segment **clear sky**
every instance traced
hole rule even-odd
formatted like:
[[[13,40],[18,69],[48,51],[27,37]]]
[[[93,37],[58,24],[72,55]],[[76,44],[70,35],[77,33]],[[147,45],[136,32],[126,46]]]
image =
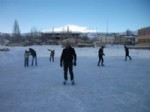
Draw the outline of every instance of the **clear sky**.
[[[13,29],[13,26],[15,19],[17,20],[21,31],[21,33],[30,32],[32,27],[36,27],[39,31],[55,28],[61,27],[67,25],[75,25],[79,26],[86,27],[89,29],[96,30],[99,32],[106,32],[107,30],[107,22],[108,24],[108,32],[123,32],[129,29],[134,31],[140,29],[140,28],[150,26],[150,0],[0,0],[0,32],[11,33],[12,33]]]

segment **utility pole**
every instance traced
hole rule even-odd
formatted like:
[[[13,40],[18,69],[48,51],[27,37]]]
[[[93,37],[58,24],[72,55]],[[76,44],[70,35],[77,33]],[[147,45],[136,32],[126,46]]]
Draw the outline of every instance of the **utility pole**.
[[[52,29],[52,40],[54,40],[55,42],[56,38],[54,30],[54,26]]]
[[[108,19],[107,17],[106,26],[106,43],[107,45],[107,41],[108,31]]]

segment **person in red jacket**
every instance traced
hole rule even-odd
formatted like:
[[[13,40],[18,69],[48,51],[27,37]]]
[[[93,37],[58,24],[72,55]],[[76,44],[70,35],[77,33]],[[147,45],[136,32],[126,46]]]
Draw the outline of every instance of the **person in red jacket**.
[[[67,74],[67,73],[69,69],[70,77],[70,78],[73,86],[75,84],[74,80],[73,65],[77,66],[76,65],[76,62],[77,58],[76,53],[74,49],[74,48],[71,47],[69,42],[68,44],[67,42],[66,46],[67,47],[63,49],[60,60],[60,66],[62,67],[63,65],[64,71],[64,80],[63,84],[65,85],[68,79]]]

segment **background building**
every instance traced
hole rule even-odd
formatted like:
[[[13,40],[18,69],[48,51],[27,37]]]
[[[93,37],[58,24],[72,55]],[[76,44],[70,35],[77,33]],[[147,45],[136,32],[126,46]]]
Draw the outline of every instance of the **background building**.
[[[138,32],[138,46],[150,46],[150,27],[146,27],[146,28],[139,29]]]

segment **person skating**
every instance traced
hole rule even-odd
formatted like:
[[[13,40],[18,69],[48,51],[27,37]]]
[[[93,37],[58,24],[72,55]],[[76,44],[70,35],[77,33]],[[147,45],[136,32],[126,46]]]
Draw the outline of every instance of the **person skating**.
[[[125,61],[127,61],[127,58],[128,56],[131,61],[132,59],[129,55],[129,50],[127,46],[125,45],[124,44],[125,54]]]
[[[62,67],[63,65],[64,73],[64,80],[63,84],[65,85],[68,79],[67,74],[69,68],[70,78],[73,86],[75,82],[74,81],[73,64],[75,67],[76,65],[76,60],[77,58],[76,53],[74,49],[74,48],[71,47],[69,43],[66,43],[66,47],[63,49],[60,60],[60,66]]]
[[[32,67],[35,59],[35,64],[37,67],[37,55],[35,50],[31,48],[29,48],[29,51],[32,56],[32,65],[31,63]]]
[[[29,66],[29,54],[30,56],[29,51],[25,50],[24,55],[24,66],[27,67]]]
[[[50,62],[53,61],[54,63],[54,60],[55,50],[48,49],[49,52],[50,50]]]
[[[104,63],[103,55],[105,55],[103,51],[104,46],[103,46],[99,49],[98,53],[99,61],[98,60],[98,65],[99,67],[101,62],[101,66],[104,66],[103,62]]]

